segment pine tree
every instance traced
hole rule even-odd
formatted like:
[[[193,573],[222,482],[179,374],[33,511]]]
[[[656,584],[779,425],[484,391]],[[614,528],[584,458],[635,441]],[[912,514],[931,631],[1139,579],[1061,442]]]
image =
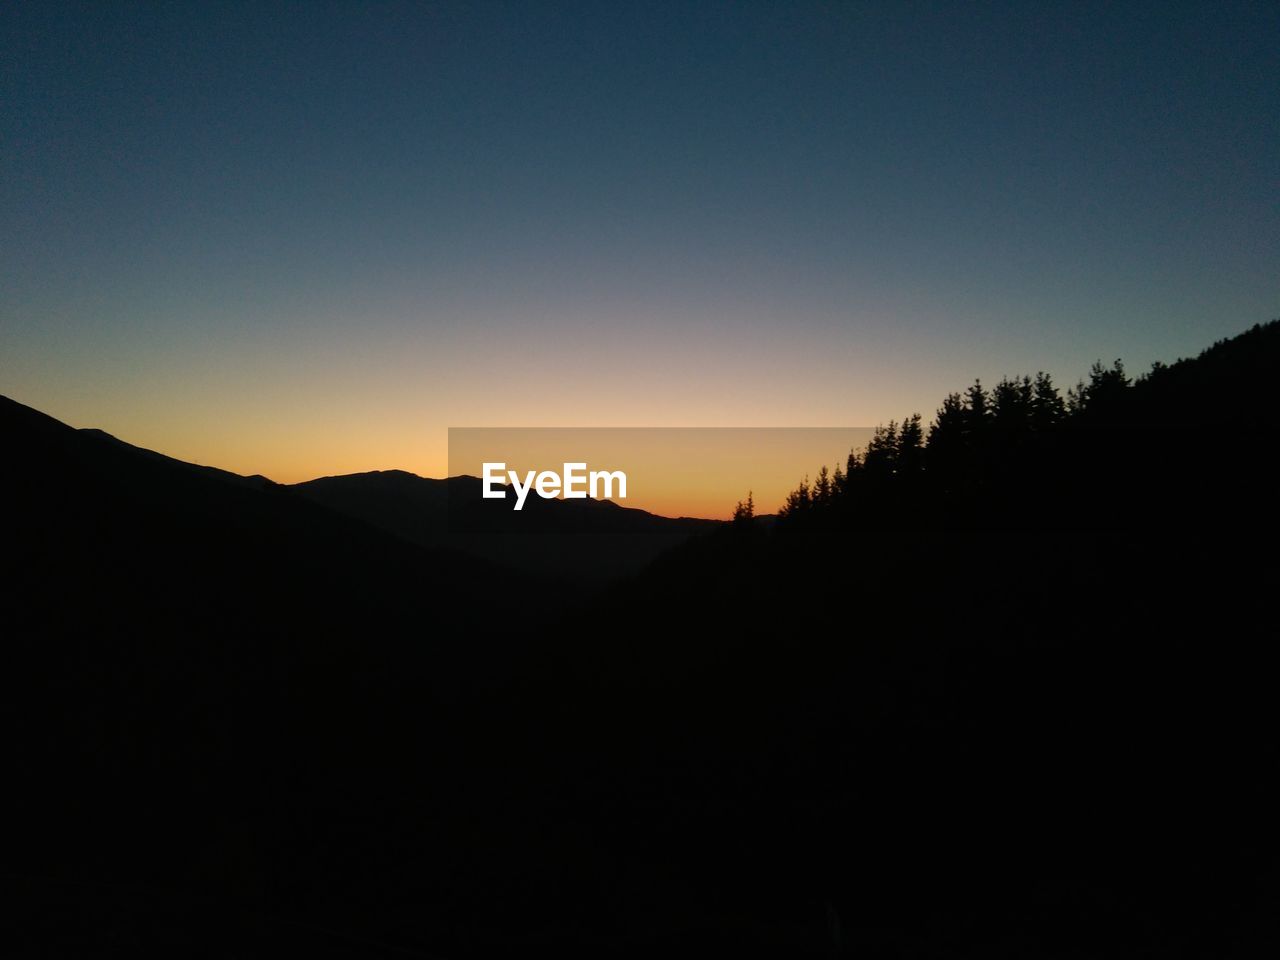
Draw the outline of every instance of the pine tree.
[[[812,504],[812,496],[807,475],[795,490],[790,493],[778,513],[779,517],[792,518],[808,512]]]
[[[905,475],[914,475],[923,468],[924,458],[923,431],[920,414],[916,413],[904,420],[898,434],[895,455],[896,472]]]
[[[991,415],[989,397],[979,380],[975,380],[974,384],[966,390],[964,398],[964,405],[962,409],[964,430],[967,442],[971,444],[975,442],[977,438],[984,434]]]
[[[1039,371],[1036,376],[1033,387],[1031,403],[1031,422],[1034,429],[1045,430],[1061,422],[1066,417],[1066,405],[1057,388],[1053,383],[1049,374]]]
[[[1120,359],[1116,359],[1111,368],[1104,367],[1100,361],[1095,361],[1090,370],[1088,382],[1080,382],[1074,391],[1069,392],[1068,405],[1072,415],[1095,417],[1112,413],[1123,401],[1123,395],[1132,384]]]
[[[957,442],[963,430],[964,422],[963,401],[961,395],[953,392],[945,397],[942,405],[937,411],[929,432],[928,448],[950,446]]]
[[[858,454],[856,450],[851,450],[846,461],[846,483],[852,485],[853,477],[860,472],[862,468],[862,457]]]
[[[898,438],[898,425],[892,419],[887,426],[877,426],[869,443],[863,459],[863,468],[871,477],[882,477],[892,475],[896,465]]]
[[[1020,378],[1003,378],[996,386],[990,396],[993,423],[1007,432],[1017,432],[1030,424],[1033,396],[1033,385],[1029,377],[1024,376]]]
[[[831,502],[832,488],[830,475],[827,466],[823,465],[820,469],[813,490],[813,501],[815,505],[825,507]]]
[[[930,427],[925,452],[925,458],[930,474],[945,486],[950,484],[960,469],[965,441],[965,421],[964,402],[961,394],[953,392],[945,397]]]

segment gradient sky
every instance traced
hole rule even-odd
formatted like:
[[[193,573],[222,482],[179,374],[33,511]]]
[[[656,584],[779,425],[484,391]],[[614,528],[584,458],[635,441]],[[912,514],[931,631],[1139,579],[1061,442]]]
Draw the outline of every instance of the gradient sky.
[[[1044,369],[1071,383],[1097,358],[1123,357],[1133,370],[1178,357],[1280,314],[1280,4],[896,3],[37,4],[15,0],[0,10],[0,392],[78,426],[95,426],[171,455],[286,481],[380,467],[443,474],[448,426],[868,425],[917,410],[930,417],[944,394],[973,380]]]
[[[687,516],[729,520],[738,501],[751,496],[762,514],[776,511],[805,474],[812,481],[820,465],[843,465],[851,449],[866,447],[874,428],[688,428],[662,428],[449,428],[448,433],[448,474],[483,477],[486,463],[503,463],[506,469],[493,468],[496,476],[515,470],[522,484],[527,484],[529,470],[548,470],[563,476],[565,463],[584,463],[583,472],[621,470],[627,478],[625,498],[619,486],[609,498],[622,505],[672,517]]]

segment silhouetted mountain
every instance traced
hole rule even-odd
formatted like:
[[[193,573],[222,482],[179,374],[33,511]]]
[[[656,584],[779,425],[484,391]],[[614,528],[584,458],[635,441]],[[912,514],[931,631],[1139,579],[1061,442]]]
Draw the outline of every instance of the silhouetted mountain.
[[[199,956],[354,955],[495,956],[539,951],[565,957],[741,954],[796,957],[1254,957],[1275,953],[1277,879],[1273,598],[1280,583],[1270,395],[1280,364],[1275,323],[1132,382],[1119,365],[1098,368],[1067,398],[1027,377],[947,397],[928,435],[917,417],[882,429],[868,450],[799,491],[777,523],[732,522],[684,540],[636,577],[593,591],[544,585],[426,545],[450,483],[394,473],[316,481],[301,491],[176,463],[57,423],[14,403],[0,403],[8,544],[3,602],[13,625],[5,699],[20,833],[7,848],[6,902],[21,915],[15,953],[164,952]]]
[[[737,524],[671,551],[635,583],[601,599],[586,619],[630,625],[607,649],[585,637],[555,661],[590,698],[591,727],[570,770],[610,754],[611,818],[638,823],[678,791],[682,818],[644,835],[654,862],[680,864],[682,881],[737,917],[755,910],[816,920],[824,903],[844,931],[831,952],[878,956],[1261,955],[1248,937],[1274,938],[1277,844],[1269,811],[1280,800],[1267,772],[1280,719],[1271,678],[1271,599],[1280,583],[1280,509],[1271,488],[1278,429],[1266,400],[1280,371],[1280,325],[1272,323],[1134,383],[1101,365],[1056,415],[1012,419],[1019,392],[995,400],[978,385],[938,413],[942,426],[925,441],[918,424],[890,425],[841,472],[801,486],[771,534]]]
[[[438,481],[395,470],[322,478],[294,485],[293,489],[312,500],[423,546],[452,548],[525,571],[595,580],[636,573],[661,553],[691,536],[721,526],[719,521],[688,518],[667,518],[607,501],[529,498],[520,512],[513,511],[514,491],[508,487],[506,500],[482,499],[480,478],[464,476]]]
[[[4,478],[5,502],[10,505],[8,573],[23,598],[60,593],[71,585],[96,597],[91,609],[52,600],[41,612],[32,601],[15,612],[65,618],[67,628],[101,628],[104,618],[125,627],[133,616],[181,616],[172,626],[214,633],[230,625],[243,630],[246,610],[256,610],[259,628],[301,630],[311,620],[318,589],[332,609],[319,620],[327,625],[336,611],[355,625],[372,625],[396,587],[413,597],[425,582],[437,581],[447,593],[495,574],[487,565],[447,550],[424,551],[322,507],[262,477],[248,477],[180,461],[126,444],[98,430],[77,430],[5,398],[0,398],[0,428],[11,469]]]
[[[451,832],[471,820],[473,754],[495,739],[480,704],[527,650],[520,627],[567,599],[474,558],[444,550],[427,550],[318,505],[282,486],[185,463],[132,447],[97,431],[80,431],[0,397],[5,542],[2,597],[6,628],[5,753],[18,776],[8,794],[10,822],[22,828],[6,840],[5,893],[10,909],[27,917],[19,934],[8,928],[9,948],[18,954],[102,951],[113,942],[157,950],[164,942],[191,956],[274,952],[267,944],[313,943],[323,952],[346,953],[355,939],[306,927],[343,902],[339,931],[382,881],[412,877],[428,848],[462,850]],[[424,828],[423,816],[446,826]]]

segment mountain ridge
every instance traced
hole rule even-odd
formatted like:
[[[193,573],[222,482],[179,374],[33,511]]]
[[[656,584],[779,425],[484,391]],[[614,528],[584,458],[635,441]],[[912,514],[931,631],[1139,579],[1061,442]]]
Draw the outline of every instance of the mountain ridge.
[[[235,489],[243,496],[267,496],[274,505],[292,500],[426,550],[469,556],[522,573],[598,581],[636,573],[666,549],[698,533],[714,529],[724,522],[699,518],[670,518],[603,500],[572,501],[531,499],[520,514],[510,510],[508,502],[480,499],[480,479],[468,475],[431,479],[397,468],[321,477],[294,484],[279,483],[261,474],[243,475],[217,467],[189,462],[132,444],[98,428],[76,428],[11,398],[0,396],[0,423],[23,434],[32,458],[48,457],[93,476],[92,484],[133,486],[154,505],[185,513],[212,497],[239,522],[248,522],[244,513],[260,512],[266,501],[244,500],[236,508],[225,502],[219,488]],[[449,500],[463,490],[461,512]]]

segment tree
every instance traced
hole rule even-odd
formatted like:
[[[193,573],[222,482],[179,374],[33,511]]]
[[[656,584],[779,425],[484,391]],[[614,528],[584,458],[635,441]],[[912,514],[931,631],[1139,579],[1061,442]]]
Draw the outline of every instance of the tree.
[[[962,396],[954,392],[945,397],[942,405],[937,411],[929,432],[928,445],[931,449],[936,445],[943,447],[951,445],[958,441],[963,428],[964,418]]]
[[[1100,361],[1095,361],[1090,370],[1088,382],[1081,381],[1068,395],[1068,406],[1073,416],[1084,416],[1095,417],[1113,412],[1123,400],[1123,395],[1132,384],[1120,359],[1116,359],[1111,368],[1104,367]]]
[[[1066,406],[1063,399],[1049,374],[1042,371],[1037,373],[1032,389],[1031,408],[1031,423],[1034,429],[1039,430],[1047,429],[1061,422],[1066,416]]]
[[[834,469],[832,480],[832,493],[833,499],[839,499],[843,497],[848,487],[846,475],[838,462]]]
[[[1019,378],[1003,378],[996,386],[991,394],[992,419],[995,425],[1008,432],[1018,432],[1030,424],[1033,401],[1033,385],[1030,377],[1024,376]]]
[[[905,475],[917,474],[923,468],[924,458],[923,433],[920,414],[916,413],[904,420],[898,433],[895,457],[896,472]]]
[[[846,465],[846,482],[851,484],[852,478],[861,471],[863,463],[861,455],[855,450],[851,450],[847,458]]]
[[[832,483],[827,466],[823,465],[818,473],[813,490],[813,501],[816,506],[826,506],[831,502],[832,494]]]
[[[945,397],[930,427],[925,452],[926,461],[931,475],[946,482],[955,476],[961,462],[964,443],[965,417],[963,400],[960,394],[953,392]]]
[[[779,517],[793,518],[803,513],[807,513],[812,505],[812,496],[807,475],[795,490],[790,493],[778,513]]]
[[[898,440],[898,426],[896,421],[891,420],[887,426],[877,426],[871,439],[868,444],[863,460],[863,468],[871,477],[880,477],[892,475],[896,467]]]
[[[748,496],[745,501],[739,501],[734,509],[732,519],[735,524],[750,524],[754,517],[754,507],[752,491],[749,491]]]
[[[967,441],[971,443],[984,433],[991,415],[989,397],[979,380],[975,380],[973,385],[966,390],[964,397],[964,405],[962,409],[962,421]]]

